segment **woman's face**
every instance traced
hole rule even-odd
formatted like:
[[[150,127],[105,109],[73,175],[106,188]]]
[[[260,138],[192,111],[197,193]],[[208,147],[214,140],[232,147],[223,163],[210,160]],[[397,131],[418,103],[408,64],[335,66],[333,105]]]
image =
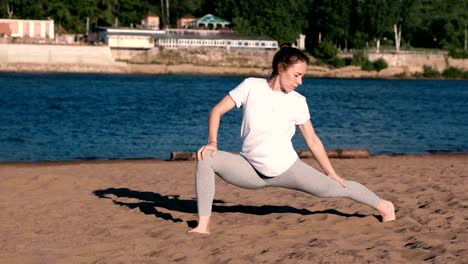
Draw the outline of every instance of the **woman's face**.
[[[278,75],[281,88],[282,92],[287,93],[288,93],[294,90],[299,86],[302,84],[302,79],[307,69],[307,64],[304,62],[300,61],[296,63],[291,65],[285,69],[284,70],[280,70]]]

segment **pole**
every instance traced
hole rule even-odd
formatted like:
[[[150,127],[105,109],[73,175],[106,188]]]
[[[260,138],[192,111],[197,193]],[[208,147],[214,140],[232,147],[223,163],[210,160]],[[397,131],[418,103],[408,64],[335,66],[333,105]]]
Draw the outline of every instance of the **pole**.
[[[86,20],[86,35],[90,34],[89,33],[89,17],[87,17]]]
[[[166,6],[167,10],[166,12],[167,20],[167,24],[166,28],[169,28],[170,21],[168,20],[170,19],[169,14],[170,16],[169,7],[169,0],[166,0]]]
[[[160,0],[161,6],[161,17],[162,19],[164,24],[167,22],[165,22],[164,7],[164,0]]]
[[[464,49],[466,53],[468,46],[468,39],[467,41],[468,37],[468,34],[466,24],[465,25],[465,32],[464,30],[465,36],[465,38]]]

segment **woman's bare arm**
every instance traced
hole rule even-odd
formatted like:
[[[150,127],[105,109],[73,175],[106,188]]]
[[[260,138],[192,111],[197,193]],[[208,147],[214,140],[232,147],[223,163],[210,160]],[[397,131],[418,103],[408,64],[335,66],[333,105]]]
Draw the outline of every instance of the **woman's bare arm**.
[[[315,132],[315,131],[310,120],[309,120],[304,123],[298,126],[302,134],[309,149],[312,153],[326,174],[333,179],[337,181],[344,186],[346,186],[344,181],[341,177],[337,175],[329,159],[322,142]]]
[[[231,110],[235,107],[235,103],[233,99],[227,94],[219,103],[214,106],[209,115],[208,126],[208,143],[200,148],[197,152],[197,159],[202,160],[206,151],[212,150],[212,156],[216,155],[217,149],[218,137],[217,139],[221,116],[227,112]]]

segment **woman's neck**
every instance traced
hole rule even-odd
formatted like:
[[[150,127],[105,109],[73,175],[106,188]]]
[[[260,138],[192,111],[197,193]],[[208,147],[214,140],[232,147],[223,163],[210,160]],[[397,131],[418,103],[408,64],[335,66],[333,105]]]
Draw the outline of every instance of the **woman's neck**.
[[[272,90],[273,91],[278,92],[282,92],[282,91],[279,80],[278,76],[273,76],[275,77],[272,77],[267,81],[269,86]]]

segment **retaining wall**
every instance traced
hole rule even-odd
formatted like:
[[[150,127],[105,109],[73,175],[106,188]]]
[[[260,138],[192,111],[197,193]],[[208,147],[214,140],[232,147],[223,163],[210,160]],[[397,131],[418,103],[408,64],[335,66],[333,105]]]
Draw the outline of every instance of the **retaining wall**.
[[[368,54],[369,60],[373,61],[382,58],[387,62],[390,67],[406,67],[410,69],[416,69],[414,68],[422,69],[426,65],[438,70],[438,71],[442,71],[451,66],[456,67],[462,69],[468,70],[468,60],[458,59],[453,59],[444,54],[415,53],[400,53],[396,54],[390,53],[385,53],[377,54]]]
[[[164,49],[154,48],[150,50],[131,53],[125,53],[121,50],[119,55],[115,52],[112,54],[119,56],[114,58],[131,61],[129,62],[137,63],[178,64],[192,64],[210,66],[252,67],[270,68],[272,59],[277,50],[257,51],[259,50],[231,50],[215,48],[187,49]],[[442,71],[450,66],[468,70],[468,60],[456,59],[452,59],[443,53],[436,54],[428,53],[400,53],[396,54],[392,53],[369,53],[368,58],[372,61],[382,58],[388,63],[389,67],[399,67],[406,68],[412,72],[422,70],[423,66],[428,65],[437,70]]]
[[[271,60],[276,52],[276,50],[247,50],[216,48],[183,49],[165,49],[153,48],[153,49],[135,54],[129,61],[136,63],[178,64],[191,64],[209,66],[248,67],[260,67],[271,68]]]
[[[374,61],[381,58],[385,60],[389,66],[398,67],[420,68],[426,65],[430,66],[433,68],[440,70],[446,69],[446,63],[444,54],[399,54],[379,53],[381,54],[374,53],[374,54],[368,54],[369,60]]]
[[[111,65],[116,62],[112,56],[110,48],[106,46],[82,46],[60,45],[43,45],[21,44],[0,44],[0,63],[8,64],[11,63],[22,63],[45,64],[72,64],[95,65]]]

